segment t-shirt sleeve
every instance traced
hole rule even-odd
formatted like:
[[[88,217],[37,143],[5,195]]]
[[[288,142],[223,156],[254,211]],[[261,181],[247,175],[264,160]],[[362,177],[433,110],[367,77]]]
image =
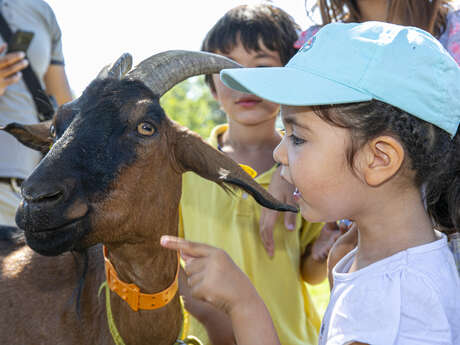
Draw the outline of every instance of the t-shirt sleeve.
[[[64,65],[64,59],[62,47],[62,34],[55,15],[53,11],[50,6],[47,6],[47,16],[48,28],[51,40],[51,49],[50,64],[60,65]]]
[[[444,32],[441,36],[439,40],[441,43],[449,52],[457,63],[460,65],[460,10],[459,10],[449,13],[447,20],[446,28]]]
[[[315,240],[319,235],[324,223],[311,223],[307,221],[300,217],[301,221],[301,228],[299,234],[300,238],[299,243],[300,243],[301,253],[304,253],[307,246]]]
[[[312,37],[318,32],[321,27],[322,26],[317,25],[313,25],[315,26],[312,26],[307,29],[300,34],[298,40],[294,43],[294,47],[297,49],[299,49]]]
[[[328,345],[342,345],[355,342],[360,342],[375,345],[395,344],[404,345],[446,345],[451,344],[451,333],[448,321],[439,298],[439,293],[426,277],[406,271],[392,273],[368,279],[365,284],[359,283],[344,290],[335,304],[336,310],[332,315],[330,321],[333,326],[329,328]]]
[[[401,344],[408,345],[445,345],[452,344],[452,332],[444,305],[441,299],[442,293],[438,287],[431,278],[416,272],[404,272],[401,278],[401,322],[399,336]]]

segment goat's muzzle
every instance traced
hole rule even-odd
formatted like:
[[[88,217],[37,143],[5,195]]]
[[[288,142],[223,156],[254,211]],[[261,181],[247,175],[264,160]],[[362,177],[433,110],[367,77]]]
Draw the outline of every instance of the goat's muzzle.
[[[16,213],[16,222],[19,228],[24,229],[27,244],[35,251],[43,255],[51,256],[58,255],[66,251],[77,249],[80,241],[89,230],[89,208],[86,202],[70,191],[72,187],[62,183],[45,183],[39,184],[35,183],[31,184],[26,180],[22,187],[23,199]]]

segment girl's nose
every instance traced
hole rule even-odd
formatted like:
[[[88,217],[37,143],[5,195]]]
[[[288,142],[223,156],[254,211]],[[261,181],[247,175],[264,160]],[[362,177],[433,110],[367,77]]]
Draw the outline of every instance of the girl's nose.
[[[276,162],[282,165],[287,165],[288,163],[287,154],[287,150],[286,145],[287,137],[288,136],[284,135],[281,141],[275,149],[273,153],[273,157]]]

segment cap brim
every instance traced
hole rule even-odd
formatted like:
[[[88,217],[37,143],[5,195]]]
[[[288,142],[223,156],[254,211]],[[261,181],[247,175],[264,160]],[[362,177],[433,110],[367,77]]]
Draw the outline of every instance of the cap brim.
[[[370,101],[374,97],[367,93],[306,71],[299,70],[288,67],[268,67],[266,68],[251,68],[229,69],[222,70],[220,74],[221,79],[226,86],[239,91],[256,95],[272,102],[284,105],[303,106],[348,103]]]

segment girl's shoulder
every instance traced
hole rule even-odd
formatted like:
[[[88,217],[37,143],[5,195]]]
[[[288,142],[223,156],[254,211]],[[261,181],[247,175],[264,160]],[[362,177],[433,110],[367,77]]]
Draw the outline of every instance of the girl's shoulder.
[[[446,262],[452,260],[447,257],[447,251],[443,250],[439,254],[431,255],[426,252],[427,259],[413,253],[402,252],[353,273],[334,275],[334,286],[325,319],[328,344],[340,344],[356,341],[375,345],[395,343],[402,344],[410,343],[424,344],[435,335],[440,344],[451,343],[452,339],[460,340],[460,303],[459,294],[460,288],[458,277],[454,276]],[[436,261],[427,269],[420,266],[427,266],[428,259]],[[338,262],[339,269],[343,262]],[[413,263],[416,259],[421,263]],[[432,269],[436,265],[436,272]]]
[[[304,31],[300,33],[298,40],[294,43],[294,47],[297,49],[299,49],[312,37],[319,31],[322,26],[318,25],[313,25]]]

